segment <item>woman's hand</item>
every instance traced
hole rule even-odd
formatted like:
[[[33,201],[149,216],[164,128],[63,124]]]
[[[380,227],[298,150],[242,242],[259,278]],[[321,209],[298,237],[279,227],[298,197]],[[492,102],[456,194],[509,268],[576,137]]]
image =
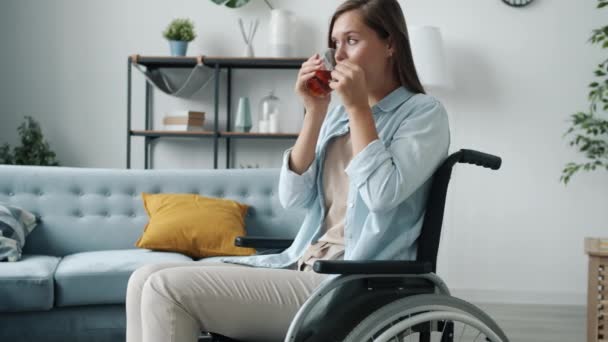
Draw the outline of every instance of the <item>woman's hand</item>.
[[[363,110],[369,110],[367,90],[367,86],[363,70],[357,65],[348,61],[340,61],[331,74],[333,79],[329,86],[337,92],[341,96],[343,104],[348,113]]]
[[[302,99],[307,113],[312,113],[324,116],[327,112],[330,100],[330,94],[323,97],[316,97],[309,91],[306,85],[306,82],[315,76],[315,71],[323,68],[322,61],[317,53],[302,64],[297,79],[295,86],[295,91]]]

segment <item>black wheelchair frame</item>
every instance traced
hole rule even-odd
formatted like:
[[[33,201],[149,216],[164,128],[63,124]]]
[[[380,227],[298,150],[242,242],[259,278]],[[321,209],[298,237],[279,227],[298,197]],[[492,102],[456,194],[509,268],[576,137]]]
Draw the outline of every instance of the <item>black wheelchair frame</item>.
[[[440,294],[449,295],[449,289],[435,273],[448,186],[454,165],[458,163],[472,164],[495,170],[500,169],[502,161],[500,157],[469,149],[463,149],[448,156],[434,173],[430,192],[427,202],[422,230],[417,242],[417,259],[412,261],[379,260],[367,261],[321,260],[314,263],[313,270],[318,273],[338,275],[328,286],[318,289],[296,314],[284,341],[297,342],[303,341],[318,342],[341,341],[351,329],[372,312],[398,299],[419,294]],[[293,240],[277,238],[248,236],[236,238],[235,246],[279,250],[289,247]],[[217,342],[242,342],[217,334],[209,333],[210,341]],[[431,332],[420,328],[420,342],[429,342]],[[502,342],[509,340],[495,323],[494,327]],[[450,322],[446,321],[438,328],[450,330]],[[449,342],[451,338],[442,338],[442,342]]]

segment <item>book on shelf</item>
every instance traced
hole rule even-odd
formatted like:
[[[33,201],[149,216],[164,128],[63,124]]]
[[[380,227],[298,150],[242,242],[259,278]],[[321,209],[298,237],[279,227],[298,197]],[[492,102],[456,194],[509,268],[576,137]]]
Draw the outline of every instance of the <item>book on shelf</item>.
[[[205,116],[205,112],[187,111],[173,111],[165,116],[163,119],[163,125],[165,130],[186,131],[200,131],[204,130]]]
[[[166,114],[168,116],[184,117],[195,118],[200,118],[204,119],[205,115],[205,112],[196,111],[184,110],[181,110],[177,111],[172,111]]]
[[[181,131],[186,132],[184,131],[192,132],[190,131],[200,132],[205,131],[204,127],[200,126],[181,125],[177,124],[171,124],[169,125],[164,125],[164,130],[169,131]]]
[[[204,119],[194,118],[182,117],[168,116],[163,118],[163,124],[182,124],[199,125],[203,125],[205,120]]]

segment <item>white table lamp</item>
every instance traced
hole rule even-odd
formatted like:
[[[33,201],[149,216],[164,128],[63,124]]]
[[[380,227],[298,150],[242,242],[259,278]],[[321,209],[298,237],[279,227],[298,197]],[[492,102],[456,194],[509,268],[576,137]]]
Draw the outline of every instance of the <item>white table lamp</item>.
[[[424,87],[433,88],[449,88],[451,81],[447,71],[442,38],[439,28],[430,26],[413,26],[408,28],[411,46],[414,62],[420,81]]]

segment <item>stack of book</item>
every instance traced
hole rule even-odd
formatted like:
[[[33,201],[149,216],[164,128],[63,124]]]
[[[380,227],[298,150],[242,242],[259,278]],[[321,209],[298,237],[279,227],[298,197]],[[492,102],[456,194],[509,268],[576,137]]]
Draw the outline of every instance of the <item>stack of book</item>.
[[[204,131],[205,112],[187,111],[182,112],[174,112],[165,116],[163,120],[164,129],[174,131]]]

